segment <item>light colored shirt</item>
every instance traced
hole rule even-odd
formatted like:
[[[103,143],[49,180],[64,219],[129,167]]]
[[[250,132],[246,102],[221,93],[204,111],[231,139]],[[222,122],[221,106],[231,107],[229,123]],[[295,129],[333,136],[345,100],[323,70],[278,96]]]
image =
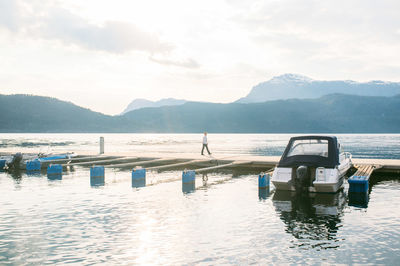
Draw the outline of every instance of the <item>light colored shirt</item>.
[[[203,136],[203,144],[208,144],[207,136]]]

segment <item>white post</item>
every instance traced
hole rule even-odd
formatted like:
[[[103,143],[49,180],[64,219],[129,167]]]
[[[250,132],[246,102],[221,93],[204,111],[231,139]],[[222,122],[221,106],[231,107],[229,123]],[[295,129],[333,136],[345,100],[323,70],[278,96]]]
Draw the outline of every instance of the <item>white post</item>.
[[[104,137],[100,137],[100,154],[104,154]]]

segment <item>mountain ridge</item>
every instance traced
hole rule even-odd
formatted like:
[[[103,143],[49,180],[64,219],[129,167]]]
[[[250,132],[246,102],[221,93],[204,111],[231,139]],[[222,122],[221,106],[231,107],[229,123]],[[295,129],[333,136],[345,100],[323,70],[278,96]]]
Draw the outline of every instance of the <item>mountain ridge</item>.
[[[393,96],[400,93],[400,82],[395,82],[376,80],[365,82],[359,82],[351,80],[335,80],[331,81],[315,80],[305,76],[296,74],[285,74],[278,76],[276,76],[267,81],[255,85],[246,96],[239,99],[235,102],[248,103],[262,102],[271,100],[295,98],[303,99],[310,98],[317,98],[327,94],[340,93],[355,95],[372,96]]]
[[[338,93],[355,95],[374,96],[393,96],[400,93],[400,82],[385,81],[379,80],[373,80],[365,82],[361,82],[352,80],[316,80],[306,76],[292,73],[287,73],[277,76],[275,76],[268,80],[255,85],[246,96],[239,99],[233,102],[240,103],[252,103],[283,99],[300,98],[298,99],[317,98],[326,95]],[[181,105],[189,101],[186,100],[171,98],[162,99],[157,101],[152,101],[145,99],[139,98],[133,100],[124,110],[120,115],[123,115],[131,111],[149,107],[156,108],[164,106],[170,106]]]
[[[197,133],[207,131],[211,133],[400,133],[400,94],[393,97],[377,96],[360,96],[341,94],[333,94],[314,99],[284,99],[258,103],[230,103],[226,104],[197,102],[187,102],[181,105],[138,109],[122,115],[110,116],[95,112],[54,98],[39,96],[15,95],[0,95],[0,132],[9,132],[16,133],[21,132],[66,133],[73,132],[78,133],[85,132],[122,133],[134,132],[139,133]]]
[[[124,110],[120,115],[124,115],[124,114],[134,110],[141,109],[141,108],[154,107],[168,106],[179,105],[183,104],[188,101],[185,100],[172,98],[166,98],[156,101],[151,101],[146,99],[140,98],[136,99],[134,99]]]

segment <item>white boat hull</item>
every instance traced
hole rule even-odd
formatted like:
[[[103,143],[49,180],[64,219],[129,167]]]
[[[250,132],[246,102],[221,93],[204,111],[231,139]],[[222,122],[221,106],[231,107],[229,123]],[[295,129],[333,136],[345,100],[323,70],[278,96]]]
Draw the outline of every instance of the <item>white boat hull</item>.
[[[341,189],[343,185],[344,177],[347,172],[351,166],[351,162],[350,161],[343,165],[337,169],[325,169],[327,177],[325,181],[317,180],[313,181],[313,186],[308,187],[308,191],[312,193],[334,193]],[[271,181],[277,190],[281,190],[294,191],[296,190],[293,184],[292,179],[292,168],[275,168]]]

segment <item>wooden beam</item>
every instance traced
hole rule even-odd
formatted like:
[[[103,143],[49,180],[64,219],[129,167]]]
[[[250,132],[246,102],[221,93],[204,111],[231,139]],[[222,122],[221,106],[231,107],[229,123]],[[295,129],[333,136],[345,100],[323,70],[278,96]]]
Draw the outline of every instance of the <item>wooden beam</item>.
[[[159,158],[157,159],[147,160],[135,162],[126,163],[114,164],[110,165],[106,165],[103,167],[112,168],[121,168],[125,167],[140,166],[144,164],[146,164],[158,162],[169,161],[173,160],[175,159],[165,158]]]
[[[209,167],[197,169],[193,170],[197,173],[204,172],[206,171],[218,169],[232,166],[236,166],[240,165],[247,164],[251,163],[251,161],[234,161],[234,162],[226,164],[220,165]]]
[[[202,162],[208,162],[213,161],[216,159],[212,159],[208,160],[192,160],[185,162],[170,164],[167,165],[157,166],[146,168],[146,170],[158,170],[166,168],[170,168],[173,167],[186,165],[191,164]]]
[[[65,164],[62,166],[80,166],[91,165],[101,163],[106,163],[119,161],[123,161],[127,160],[132,161],[130,160],[135,160],[140,159],[137,157],[121,157],[119,158],[103,160],[98,160],[86,162],[70,163]]]
[[[59,159],[42,161],[42,163],[53,163],[51,164],[64,162],[81,161],[91,160],[104,159],[109,159],[119,157],[117,156],[111,156],[97,155],[99,156],[94,156],[76,157],[63,159]]]

